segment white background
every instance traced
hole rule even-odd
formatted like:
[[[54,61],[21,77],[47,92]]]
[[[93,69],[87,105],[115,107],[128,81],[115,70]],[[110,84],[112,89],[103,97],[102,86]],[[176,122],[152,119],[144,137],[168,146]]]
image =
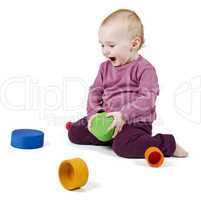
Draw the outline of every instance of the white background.
[[[201,33],[200,20],[201,16],[199,1],[193,0],[180,1],[140,0],[133,1],[129,0],[114,1],[110,0],[94,1],[63,1],[57,0],[13,1],[0,1],[0,134],[0,199],[75,199],[87,200],[92,199],[165,199],[200,199],[201,165],[200,147],[201,141],[200,131],[201,125],[201,67],[200,55]],[[99,25],[104,18],[113,11],[120,8],[128,8],[136,11],[141,18],[145,28],[145,44],[140,53],[156,67],[161,91],[157,103],[157,111],[158,117],[153,126],[153,133],[173,133],[177,141],[189,151],[190,157],[183,159],[170,158],[165,160],[164,166],[158,169],[149,168],[144,159],[126,159],[118,157],[110,148],[90,146],[82,146],[71,144],[66,136],[65,121],[75,121],[86,115],[86,105],[88,90],[96,75],[100,63],[104,61],[98,42],[97,32]],[[80,157],[85,160],[89,168],[90,175],[87,185],[80,190],[72,191],[67,191],[60,185],[57,173],[60,162],[75,157]],[[43,130],[45,134],[45,147],[35,150],[21,150],[10,147],[11,131],[18,128],[31,128]]]

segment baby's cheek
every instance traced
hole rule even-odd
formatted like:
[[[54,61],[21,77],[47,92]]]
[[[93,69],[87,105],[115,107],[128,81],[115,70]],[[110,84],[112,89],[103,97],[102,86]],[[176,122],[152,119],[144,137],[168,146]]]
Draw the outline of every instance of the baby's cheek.
[[[124,54],[123,52],[121,56],[120,54],[120,61],[123,65],[124,64],[127,62],[129,55],[128,53],[124,52]]]

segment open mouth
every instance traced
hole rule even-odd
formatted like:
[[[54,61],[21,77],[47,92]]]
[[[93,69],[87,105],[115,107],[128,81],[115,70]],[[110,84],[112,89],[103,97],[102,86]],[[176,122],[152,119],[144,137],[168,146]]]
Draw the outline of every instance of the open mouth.
[[[114,57],[110,57],[108,58],[112,61],[115,61],[117,59]]]

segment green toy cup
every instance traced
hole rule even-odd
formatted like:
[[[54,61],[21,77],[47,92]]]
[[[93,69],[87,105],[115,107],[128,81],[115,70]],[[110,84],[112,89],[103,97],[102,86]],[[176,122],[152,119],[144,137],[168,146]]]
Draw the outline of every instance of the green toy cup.
[[[112,123],[113,121],[113,117],[106,117],[107,113],[105,112],[101,112],[103,113],[98,113],[96,117],[92,120],[91,125],[91,131],[94,136],[99,140],[104,142],[112,140],[112,137],[114,133],[114,128],[109,130],[109,131],[107,130]]]

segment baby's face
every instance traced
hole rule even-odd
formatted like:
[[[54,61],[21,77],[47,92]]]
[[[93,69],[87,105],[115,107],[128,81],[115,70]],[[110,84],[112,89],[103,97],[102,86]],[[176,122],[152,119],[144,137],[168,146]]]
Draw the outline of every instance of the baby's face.
[[[127,29],[117,24],[119,23],[114,23],[107,25],[107,24],[100,27],[99,32],[99,41],[101,44],[102,48],[102,52],[105,57],[110,60],[113,66],[118,66],[123,65],[130,62],[132,58],[132,43],[128,36]]]

